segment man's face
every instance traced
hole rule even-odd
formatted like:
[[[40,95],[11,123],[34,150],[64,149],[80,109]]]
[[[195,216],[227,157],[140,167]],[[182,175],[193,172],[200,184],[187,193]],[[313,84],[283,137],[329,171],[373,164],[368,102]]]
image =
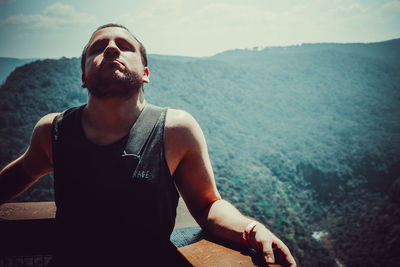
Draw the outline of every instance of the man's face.
[[[82,87],[87,87],[90,94],[98,98],[109,98],[113,97],[128,98],[140,89],[143,82],[149,82],[149,72],[148,68],[143,66],[139,48],[139,44],[129,32],[122,28],[116,27],[109,27],[100,30],[95,33],[89,42],[86,55],[85,68],[85,73],[82,74]]]

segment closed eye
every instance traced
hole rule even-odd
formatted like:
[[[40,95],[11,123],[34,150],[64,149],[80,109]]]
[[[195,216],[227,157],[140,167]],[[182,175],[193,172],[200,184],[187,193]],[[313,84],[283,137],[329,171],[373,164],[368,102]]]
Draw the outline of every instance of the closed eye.
[[[126,40],[122,38],[118,38],[116,41],[116,43],[119,48],[120,49],[126,51],[130,51],[135,52],[136,49],[135,48],[131,43]]]
[[[98,40],[90,46],[88,53],[88,55],[92,55],[97,54],[103,51],[105,48],[107,44],[107,40]]]

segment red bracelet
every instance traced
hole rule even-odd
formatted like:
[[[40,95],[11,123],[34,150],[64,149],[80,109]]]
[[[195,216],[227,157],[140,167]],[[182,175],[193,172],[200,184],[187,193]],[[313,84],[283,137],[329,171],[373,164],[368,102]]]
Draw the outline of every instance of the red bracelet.
[[[250,246],[248,240],[249,236],[254,229],[255,227],[258,223],[259,222],[253,221],[248,224],[243,232],[243,235],[242,236],[244,244],[249,247]]]

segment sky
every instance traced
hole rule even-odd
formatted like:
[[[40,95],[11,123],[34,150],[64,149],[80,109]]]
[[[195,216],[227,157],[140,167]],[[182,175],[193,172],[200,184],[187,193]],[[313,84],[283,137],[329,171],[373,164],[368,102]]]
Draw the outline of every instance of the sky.
[[[92,32],[99,26],[111,22],[119,23],[128,27],[131,31],[144,45],[149,54],[177,55],[197,57],[210,56],[227,50],[271,46],[285,46],[306,43],[335,42],[341,43],[362,42],[376,42],[400,38],[400,0],[252,0],[115,0],[111,1],[89,0],[0,0],[0,57],[39,58],[79,57]]]

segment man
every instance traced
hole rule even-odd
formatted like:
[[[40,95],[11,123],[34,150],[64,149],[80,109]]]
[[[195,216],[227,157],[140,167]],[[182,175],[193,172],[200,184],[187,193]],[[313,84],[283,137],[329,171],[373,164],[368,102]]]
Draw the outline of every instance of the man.
[[[277,256],[289,266],[297,266],[286,245],[262,224],[244,216],[227,201],[222,200],[216,186],[204,136],[195,119],[185,111],[172,109],[159,109],[146,103],[143,92],[143,83],[149,83],[149,73],[145,48],[123,25],[108,24],[98,28],[91,37],[82,54],[82,87],[87,88],[89,93],[87,105],[61,113],[45,115],[35,126],[29,148],[23,155],[5,167],[0,173],[0,204],[9,200],[25,190],[42,176],[53,171],[55,176],[55,194],[57,209],[56,219],[58,231],[54,265],[78,265],[74,260],[87,266],[106,265],[110,266],[141,262],[147,266],[163,264],[179,265],[179,256],[173,255],[169,239],[174,223],[179,192],[192,215],[204,230],[231,242],[247,245],[263,253],[266,263],[274,263]],[[133,141],[130,132],[144,123],[141,116],[147,108],[158,110],[160,114],[140,153],[138,162],[131,158],[128,149]]]

